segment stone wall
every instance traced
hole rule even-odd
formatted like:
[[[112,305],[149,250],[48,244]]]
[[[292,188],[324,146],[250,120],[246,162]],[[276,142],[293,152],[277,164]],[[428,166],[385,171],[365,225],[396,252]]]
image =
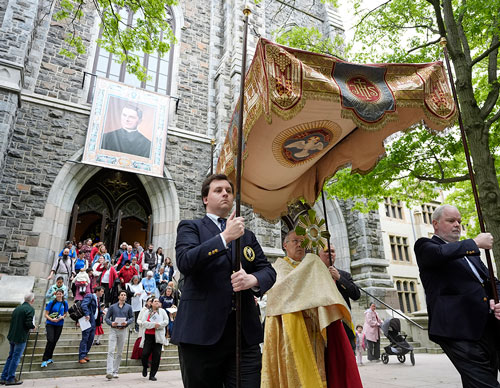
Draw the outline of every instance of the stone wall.
[[[396,292],[390,276],[387,271],[390,262],[385,258],[382,241],[379,215],[377,211],[371,211],[367,213],[362,213],[353,209],[354,203],[352,200],[338,200],[343,213],[346,224],[351,258],[351,271],[353,278],[357,285],[361,287],[370,294],[362,293],[362,302],[367,299],[372,300],[371,295],[380,299],[397,309],[399,305]],[[377,306],[381,307],[378,301]]]
[[[73,25],[66,21],[62,22],[51,20],[47,35],[44,41],[44,48],[42,58],[39,64],[35,54],[31,58],[33,67],[30,72],[37,74],[34,92],[37,94],[75,103],[80,103],[84,90],[82,86],[83,75],[85,70],[89,69],[90,59],[94,54],[91,49],[92,45],[91,43],[95,38],[95,19],[96,15],[95,10],[92,5],[88,5],[84,10],[85,16]],[[86,54],[81,54],[72,59],[66,56],[60,54],[61,49],[69,47],[64,40],[67,35],[73,28],[82,39],[84,45],[87,49]],[[56,8],[55,13],[60,9]]]
[[[179,42],[181,55],[179,67],[178,95],[180,99],[178,113],[171,124],[177,128],[207,135],[208,127],[207,119],[208,103],[208,91],[211,80],[208,79],[209,71],[210,19],[210,10],[208,2],[202,1],[182,1],[184,16],[184,25],[181,42]]]
[[[198,142],[175,136],[169,136],[166,149],[166,167],[171,173],[179,197],[180,209],[180,219],[190,219],[203,217],[205,213],[201,195],[201,184],[207,175],[210,167],[210,144]]]
[[[290,2],[290,5],[285,5],[281,2],[274,0],[266,0],[265,5],[265,31],[267,36],[271,37],[274,32],[281,30],[285,31],[295,26],[306,27],[310,28],[315,27],[327,37],[329,31],[326,28],[325,21],[327,18],[325,6],[321,1],[302,1]]]
[[[88,116],[71,113],[49,107],[31,103],[23,102],[18,112],[14,127],[13,133],[7,153],[5,165],[0,183],[0,196],[2,203],[0,223],[0,250],[5,257],[0,267],[0,272],[4,272],[18,275],[25,274],[29,264],[26,262],[28,246],[37,246],[38,241],[37,236],[32,233],[34,218],[43,214],[48,193],[60,169],[64,164],[78,149],[82,148],[85,140]]]

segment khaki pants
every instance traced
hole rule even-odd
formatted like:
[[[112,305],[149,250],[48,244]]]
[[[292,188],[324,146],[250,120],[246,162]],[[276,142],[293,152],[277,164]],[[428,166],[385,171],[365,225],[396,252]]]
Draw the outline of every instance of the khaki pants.
[[[128,328],[126,327],[122,329],[111,328],[110,330],[108,343],[107,366],[106,370],[107,374],[118,374],[119,367],[121,362],[123,349],[128,330]]]

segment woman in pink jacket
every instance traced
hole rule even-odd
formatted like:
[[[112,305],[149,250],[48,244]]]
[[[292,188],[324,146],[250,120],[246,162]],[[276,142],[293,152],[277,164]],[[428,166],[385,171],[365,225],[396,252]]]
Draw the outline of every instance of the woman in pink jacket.
[[[365,318],[364,331],[367,344],[367,357],[369,361],[379,361],[380,357],[380,327],[382,323],[376,311],[375,303],[371,303],[370,307],[365,313]]]

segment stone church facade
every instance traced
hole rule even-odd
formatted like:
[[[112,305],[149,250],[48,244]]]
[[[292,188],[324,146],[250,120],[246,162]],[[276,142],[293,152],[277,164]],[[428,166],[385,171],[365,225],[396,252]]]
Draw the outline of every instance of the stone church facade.
[[[52,19],[59,2],[44,1],[6,0],[0,7],[0,274],[46,276],[53,259],[67,239],[98,236],[111,244],[110,250],[120,242],[135,239],[143,243],[150,241],[173,258],[177,224],[181,219],[199,217],[204,213],[199,191],[201,182],[208,173],[222,143],[238,96],[241,68],[244,0],[180,0],[178,5],[171,7],[170,20],[177,41],[164,61],[165,69],[160,87],[156,91],[173,96],[175,101],[170,108],[163,179],[120,172],[81,163],[91,108],[94,74],[140,86],[95,43],[99,33],[98,17],[89,5],[77,27],[83,38],[87,51],[73,59],[59,55],[68,26]],[[392,296],[393,285],[386,270],[388,263],[384,256],[377,213],[361,214],[351,211],[352,205],[348,202],[330,200],[327,205],[330,227],[338,252],[338,267],[351,271],[359,284],[380,297]],[[341,16],[331,6],[317,1],[294,1],[293,6],[282,0],[263,0],[251,8],[248,54],[250,61],[259,35],[270,39],[278,27],[315,26],[327,37],[343,34]],[[281,255],[282,226],[269,224],[247,212],[248,226],[255,232],[269,258]],[[214,139],[214,159],[210,156]]]

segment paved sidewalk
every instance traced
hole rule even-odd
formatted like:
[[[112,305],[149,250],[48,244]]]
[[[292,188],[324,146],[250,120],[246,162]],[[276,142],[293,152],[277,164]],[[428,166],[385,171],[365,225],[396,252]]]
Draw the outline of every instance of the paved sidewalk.
[[[415,366],[412,366],[408,356],[405,363],[400,363],[395,356],[389,356],[389,362],[386,366],[382,362],[373,363],[366,361],[366,357],[364,357],[364,364],[359,368],[364,388],[437,388],[462,388],[460,376],[448,358],[443,354],[415,354]]]
[[[445,355],[415,354],[416,365],[412,366],[408,359],[404,364],[399,363],[395,357],[391,356],[387,365],[380,363],[368,363],[364,357],[366,363],[359,368],[364,388],[437,388],[460,388],[461,384],[459,375]],[[109,381],[103,376],[75,377],[53,378],[30,380],[25,380],[23,387],[50,388],[119,388],[136,388],[140,386],[140,388],[183,388],[180,371],[167,371],[157,373],[158,381],[152,382],[136,373],[129,373],[121,374],[119,378]]]

